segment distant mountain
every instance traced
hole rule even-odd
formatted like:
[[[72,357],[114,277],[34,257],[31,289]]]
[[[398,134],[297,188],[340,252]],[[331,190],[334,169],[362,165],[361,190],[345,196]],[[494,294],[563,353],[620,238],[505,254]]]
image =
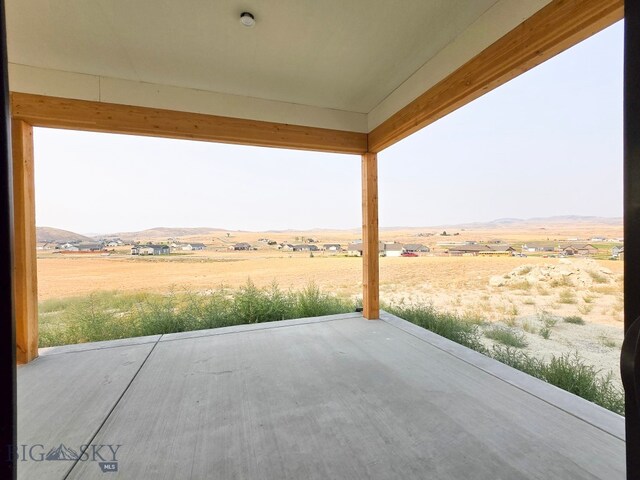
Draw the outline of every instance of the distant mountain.
[[[73,242],[94,242],[92,238],[74,232],[50,227],[36,227],[36,234],[37,242],[54,242],[58,243]]]
[[[453,225],[454,227],[469,228],[506,228],[518,226],[520,227],[536,225],[542,226],[551,225],[597,224],[602,225],[622,226],[623,220],[621,217],[604,217],[590,216],[567,215],[563,216],[537,217],[527,219],[511,218],[502,218],[487,222],[474,222],[465,224]]]
[[[227,229],[203,227],[189,228],[156,227],[150,229],[134,232],[120,232],[107,235],[109,237],[118,237],[123,240],[144,239],[152,239],[156,238],[161,239],[174,238],[187,236],[206,235],[213,233],[227,232]]]
[[[414,227],[403,226],[381,227],[381,231],[403,230],[446,229],[499,229],[554,226],[567,225],[605,225],[622,227],[623,219],[619,217],[607,217],[566,215],[564,216],[538,217],[525,219],[515,218],[502,218],[484,222],[475,222],[460,224],[451,224]],[[243,231],[208,227],[183,228],[161,227],[157,227],[140,231],[111,233],[107,234],[95,235],[96,238],[119,238],[125,241],[177,238],[211,234],[218,236],[226,232],[243,233]],[[48,227],[37,227],[37,242],[49,241],[54,242],[80,241],[87,242],[94,242],[93,238],[64,230]],[[342,231],[347,232],[358,232],[359,228],[336,229],[317,228],[313,229],[298,229],[268,230],[263,233],[299,233],[303,232],[319,234]]]

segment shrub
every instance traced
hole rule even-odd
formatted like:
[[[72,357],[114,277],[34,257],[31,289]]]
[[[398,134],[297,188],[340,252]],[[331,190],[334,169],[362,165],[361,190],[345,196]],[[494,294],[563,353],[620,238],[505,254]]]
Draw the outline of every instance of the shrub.
[[[604,346],[608,348],[617,348],[618,346],[615,340],[612,339],[603,335],[600,335],[599,338],[600,343]]]
[[[510,329],[499,327],[494,327],[484,332],[485,336],[493,340],[506,346],[517,348],[523,348],[528,345],[523,335],[515,332]]]
[[[518,272],[519,275],[525,275],[531,272],[533,268],[533,266],[531,265],[527,265],[521,267]]]
[[[556,287],[569,287],[573,286],[573,282],[572,281],[569,277],[568,275],[562,275],[558,277],[551,280],[550,285],[555,288]]]
[[[575,304],[576,302],[576,298],[575,294],[572,290],[568,289],[563,289],[559,294],[559,303],[568,304]]]
[[[344,312],[345,306],[344,301],[336,297],[323,293],[314,283],[310,283],[301,291],[297,293],[297,300],[292,318],[298,318],[319,316]],[[350,306],[350,311],[356,310],[354,306]]]
[[[495,346],[490,354],[493,358],[499,361],[581,397],[619,414],[624,415],[624,396],[622,391],[614,386],[611,373],[602,377],[595,368],[584,364],[577,352],[572,355],[566,354],[559,357],[552,356],[548,363],[530,356],[524,352],[509,347]]]
[[[588,315],[593,309],[593,305],[589,304],[584,304],[582,305],[578,305],[578,310],[581,314],[586,315]]]
[[[549,339],[551,334],[551,330],[549,327],[545,326],[540,329],[540,333],[541,337],[547,340]]]
[[[508,284],[508,288],[514,290],[522,290],[527,291],[531,289],[532,285],[529,281],[525,280],[521,281],[520,281]]]
[[[542,368],[543,362],[538,359],[533,357],[522,351],[514,348],[513,347],[496,345],[493,348],[490,354],[491,357],[503,363],[535,377],[540,378],[540,373]]]
[[[556,386],[620,414],[624,414],[624,398],[622,392],[613,386],[611,374],[602,377],[594,367],[586,365],[576,351],[574,355],[566,354],[559,357],[552,357],[550,361],[542,370],[542,379]]]
[[[585,322],[582,317],[576,316],[568,316],[563,318],[563,322],[579,325],[585,325]]]
[[[442,336],[472,349],[483,352],[485,349],[480,340],[481,336],[477,324],[466,321],[463,317],[450,313],[444,313],[438,312],[430,305],[404,306],[391,305],[386,307],[389,312],[404,319]]]
[[[587,272],[592,279],[594,283],[603,284],[609,283],[608,279],[606,276],[599,272],[592,270],[588,270]]]

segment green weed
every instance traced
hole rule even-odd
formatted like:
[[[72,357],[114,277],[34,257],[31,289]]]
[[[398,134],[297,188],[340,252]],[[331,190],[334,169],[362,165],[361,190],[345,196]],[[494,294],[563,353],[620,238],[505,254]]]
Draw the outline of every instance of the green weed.
[[[515,332],[510,329],[498,327],[494,327],[484,332],[484,334],[486,337],[506,346],[517,348],[523,348],[528,345],[523,335]]]
[[[583,318],[578,316],[568,316],[563,318],[564,323],[569,323],[579,325],[585,325],[585,322]]]

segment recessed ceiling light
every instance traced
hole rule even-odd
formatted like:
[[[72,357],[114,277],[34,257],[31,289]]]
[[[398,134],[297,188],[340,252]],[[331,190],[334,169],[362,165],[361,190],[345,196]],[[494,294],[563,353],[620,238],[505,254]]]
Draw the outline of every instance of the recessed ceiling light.
[[[253,27],[255,24],[255,19],[253,15],[251,13],[247,12],[243,12],[240,16],[240,22],[246,27]]]

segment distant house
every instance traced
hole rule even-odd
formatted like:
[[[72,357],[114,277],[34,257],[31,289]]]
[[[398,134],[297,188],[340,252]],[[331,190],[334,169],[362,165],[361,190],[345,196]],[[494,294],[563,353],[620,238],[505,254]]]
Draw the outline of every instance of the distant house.
[[[342,250],[342,248],[340,244],[330,243],[329,244],[325,244],[323,245],[323,249],[326,251],[338,252]]]
[[[311,252],[315,251],[319,251],[319,249],[316,245],[304,244],[296,244],[298,245],[293,245],[293,251],[311,251]]]
[[[556,245],[552,243],[536,242],[530,242],[532,243],[522,244],[522,253],[547,252],[552,252],[556,251]]]
[[[232,249],[236,251],[245,251],[252,250],[252,245],[246,242],[240,242],[233,245]]]
[[[362,256],[363,252],[363,246],[362,242],[353,242],[348,245],[347,250],[347,255],[352,256]],[[383,255],[385,252],[385,245],[383,242],[379,242],[379,255]]]
[[[206,249],[206,245],[202,243],[190,243],[186,244],[182,244],[180,248],[184,251],[197,251]]]
[[[593,245],[589,244],[573,244],[563,248],[562,251],[565,255],[570,256],[576,255],[587,256],[596,254],[599,251]]]
[[[353,242],[355,243],[350,243],[347,247],[347,254],[350,256],[362,256],[363,248],[363,244],[360,242]]]
[[[279,249],[283,251],[293,251],[294,247],[292,244],[288,243],[283,243],[279,245]]]
[[[410,253],[426,253],[430,252],[430,248],[421,244],[405,244],[403,248],[405,252]]]
[[[622,256],[624,252],[624,246],[614,246],[611,251],[611,256],[614,258],[620,258],[621,254]]]
[[[97,243],[81,242],[76,245],[77,251],[87,252],[94,251],[100,251],[104,249],[104,247],[102,243]]]
[[[403,245],[399,243],[385,243],[384,246],[384,255],[388,257],[399,257],[402,255],[403,251]]]
[[[170,253],[170,247],[167,245],[161,245],[148,244],[144,245],[136,245],[131,248],[131,255],[142,255],[140,256],[149,255],[166,255]]]
[[[487,245],[488,250],[484,251],[479,251],[478,254],[484,256],[513,256],[516,251],[512,246],[508,245],[500,245],[494,244],[496,245]]]
[[[595,236],[591,238],[590,241],[597,242],[602,242],[606,241],[606,237],[604,236]]]
[[[456,245],[448,247],[448,254],[451,256],[476,256],[482,252],[491,252],[491,249],[486,245],[470,244],[472,245]]]

